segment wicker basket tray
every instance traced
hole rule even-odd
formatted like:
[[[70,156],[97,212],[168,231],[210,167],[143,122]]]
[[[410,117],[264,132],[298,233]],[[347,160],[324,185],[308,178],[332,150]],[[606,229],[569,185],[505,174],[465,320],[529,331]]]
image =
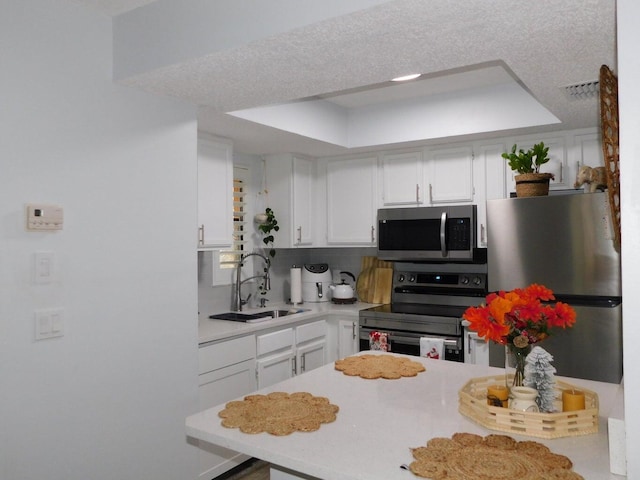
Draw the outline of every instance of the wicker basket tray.
[[[599,408],[598,397],[595,392],[560,381],[556,380],[556,387],[558,391],[556,406],[558,412],[550,413],[538,413],[522,412],[500,407],[487,405],[487,386],[495,384],[504,384],[505,379],[504,375],[475,378],[468,381],[459,392],[459,412],[488,429],[523,435],[550,439],[571,436],[585,435],[598,432],[598,414]],[[585,410],[566,412],[562,412],[561,390],[575,388],[585,393]]]

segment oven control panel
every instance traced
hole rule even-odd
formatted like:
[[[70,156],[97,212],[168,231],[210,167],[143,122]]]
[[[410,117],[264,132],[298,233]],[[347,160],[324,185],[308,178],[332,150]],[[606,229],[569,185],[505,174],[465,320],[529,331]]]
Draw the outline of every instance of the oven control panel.
[[[431,293],[444,293],[462,290],[467,291],[475,291],[479,293],[484,293],[487,289],[487,274],[475,272],[469,273],[449,273],[398,271],[394,277],[394,290],[398,291],[407,290],[402,293],[410,293],[414,291],[418,293],[423,290],[427,290]]]

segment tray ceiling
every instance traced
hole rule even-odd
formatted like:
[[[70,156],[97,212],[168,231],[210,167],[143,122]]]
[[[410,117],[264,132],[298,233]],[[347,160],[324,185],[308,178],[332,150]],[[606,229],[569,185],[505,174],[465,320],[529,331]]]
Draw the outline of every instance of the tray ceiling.
[[[596,80],[600,66],[606,64],[615,71],[615,3],[608,0],[540,0],[535,2],[470,0],[394,0],[348,14],[306,25],[126,78],[121,82],[160,94],[178,97],[199,105],[199,129],[233,139],[237,151],[256,154],[289,151],[317,156],[340,154],[354,150],[231,116],[227,112],[288,103],[310,98],[321,98],[347,102],[380,102],[388,93],[369,88],[399,75],[416,72],[431,75],[485,63],[501,62],[537,101],[556,117],[561,123],[431,139],[435,143],[453,140],[502,136],[510,132],[524,133],[599,126],[597,95],[577,100],[567,95],[565,86]],[[124,14],[128,9],[145,8],[149,0],[84,0],[88,4],[112,15]],[[367,94],[340,100],[339,93],[363,91]],[[251,27],[248,19],[237,28]]]

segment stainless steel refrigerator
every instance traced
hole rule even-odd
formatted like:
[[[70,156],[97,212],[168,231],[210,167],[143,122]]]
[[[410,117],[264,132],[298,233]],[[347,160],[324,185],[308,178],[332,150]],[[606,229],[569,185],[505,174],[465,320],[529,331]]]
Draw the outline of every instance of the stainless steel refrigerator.
[[[488,251],[488,285],[490,291],[509,290],[535,283],[542,284],[553,290],[557,300],[570,304],[578,314],[573,328],[552,330],[552,335],[539,345],[552,354],[558,375],[616,383],[622,379],[622,311],[620,257],[614,247],[613,230],[606,192],[492,200],[487,201]],[[494,366],[504,366],[504,346],[491,345],[490,350],[490,363]]]

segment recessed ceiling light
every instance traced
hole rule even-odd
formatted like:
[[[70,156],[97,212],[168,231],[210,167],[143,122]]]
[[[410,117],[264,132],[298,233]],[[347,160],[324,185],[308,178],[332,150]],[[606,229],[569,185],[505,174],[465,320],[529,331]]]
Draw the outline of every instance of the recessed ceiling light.
[[[399,82],[411,80],[412,80],[421,76],[421,74],[409,74],[411,75],[402,76],[394,78],[390,81]]]

